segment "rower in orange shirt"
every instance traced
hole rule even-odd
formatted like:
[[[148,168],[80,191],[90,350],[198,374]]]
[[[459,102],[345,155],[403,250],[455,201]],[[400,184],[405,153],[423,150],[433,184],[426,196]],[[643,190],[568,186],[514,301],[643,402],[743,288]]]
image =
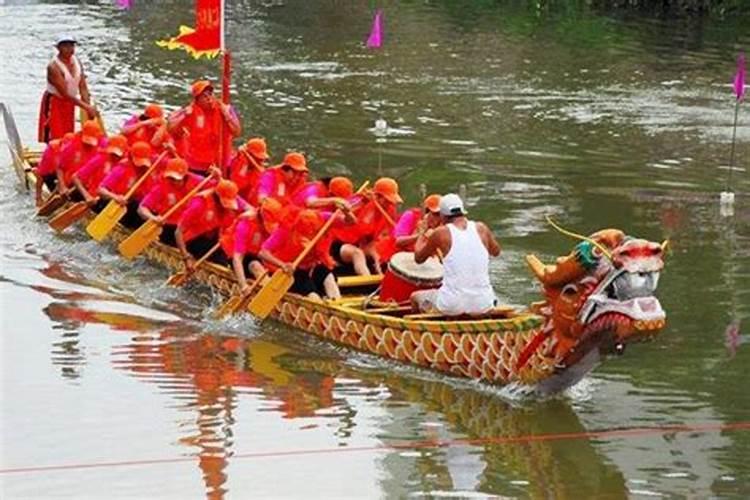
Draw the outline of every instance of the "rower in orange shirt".
[[[191,89],[193,100],[189,105],[177,111],[170,116],[168,122],[168,130],[172,133],[184,128],[188,136],[187,141],[188,149],[185,156],[191,171],[207,174],[212,165],[218,166],[224,171],[224,158],[231,158],[232,138],[240,135],[241,127],[239,119],[234,109],[229,105],[222,103],[213,96],[214,87],[209,80],[198,80],[192,84]]]
[[[256,199],[258,203],[262,203],[265,198],[275,198],[283,204],[290,204],[293,193],[305,183],[307,177],[308,169],[304,155],[297,152],[291,152],[286,154],[281,165],[266,170],[261,177],[259,182]]]
[[[233,225],[238,216],[252,207],[238,195],[237,185],[231,180],[221,179],[215,188],[198,193],[188,204],[178,221],[175,233],[175,240],[184,260],[187,269],[193,270],[195,265],[195,257],[199,258],[211,249],[222,235],[226,231]],[[221,264],[229,264],[226,256],[221,252],[215,252],[208,259]]]
[[[77,190],[77,194],[91,207],[94,212],[100,212],[104,207],[106,200],[101,200],[98,191],[100,185],[104,178],[113,170],[115,166],[121,159],[125,153],[128,145],[126,137],[122,135],[115,135],[108,138],[106,146],[104,149],[95,155],[84,165],[73,174],[72,180]],[[78,199],[77,195],[74,199]]]
[[[332,271],[335,264],[329,253],[331,240],[330,236],[324,236],[307,255],[296,269],[292,268],[291,264],[318,232],[324,224],[323,216],[314,210],[304,209],[299,212],[293,223],[287,227],[283,226],[274,231],[262,246],[259,256],[270,265],[281,269],[295,278],[290,291],[301,295],[319,299],[322,294],[331,299],[338,299],[341,295],[334,275]]]
[[[239,148],[229,164],[229,179],[236,183],[238,187],[240,195],[253,205],[257,204],[256,194],[261,177],[265,170],[265,166],[269,156],[265,140],[261,138],[251,138],[244,145]]]
[[[233,269],[242,293],[246,293],[250,286],[247,282],[245,270],[249,270],[257,280],[266,270],[258,256],[263,244],[278,227],[283,217],[283,207],[278,201],[272,198],[266,198],[259,208],[255,211],[251,210],[246,214],[239,217],[231,235],[227,234],[222,240],[222,247],[227,255],[231,256]]]
[[[138,187],[129,200],[125,200],[125,195],[146,172],[152,163],[152,150],[147,142],[140,141],[133,144],[127,157],[115,166],[112,170],[101,182],[97,193],[105,199],[112,200],[121,205],[127,207],[127,211],[121,222],[128,228],[137,228],[143,221],[138,212],[140,201],[160,182],[162,175],[162,168],[165,163],[162,159],[162,166],[158,166],[150,173],[148,178]]]
[[[71,188],[72,177],[76,170],[82,166],[97,153],[99,146],[104,144],[104,138],[103,133],[98,123],[92,119],[84,123],[81,131],[75,134],[74,138],[63,148],[60,154],[60,161],[56,169],[57,181],[57,191],[60,193],[67,193]]]
[[[177,158],[168,161],[160,181],[148,192],[139,205],[138,212],[143,219],[152,220],[164,228],[159,239],[164,243],[174,246],[176,244],[175,235],[176,226],[185,208],[184,206],[165,219],[161,216],[188,194],[190,190],[202,181],[202,176],[188,172],[188,166],[185,160]]]
[[[157,104],[148,104],[145,108],[142,113],[136,114],[130,117],[123,125],[121,131],[122,135],[126,136],[130,145],[142,141],[146,142],[153,148],[157,150],[161,147],[162,143],[169,138],[163,111],[162,107]]]
[[[57,179],[56,171],[60,161],[61,156],[61,152],[68,143],[76,136],[71,132],[66,134],[61,138],[51,140],[43,152],[39,162],[33,169],[36,178],[35,189],[35,198],[37,207],[42,204],[42,190],[44,185],[46,185],[50,193],[56,189]]]

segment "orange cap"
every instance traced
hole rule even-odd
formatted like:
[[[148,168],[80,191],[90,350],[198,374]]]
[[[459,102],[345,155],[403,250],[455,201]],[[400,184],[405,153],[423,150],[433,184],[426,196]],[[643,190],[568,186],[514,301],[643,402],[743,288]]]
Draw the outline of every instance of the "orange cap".
[[[226,208],[237,209],[239,204],[238,199],[238,188],[235,182],[225,179],[221,179],[217,185],[215,191],[219,198],[221,204]]]
[[[143,141],[138,141],[132,145],[131,150],[131,159],[133,164],[137,166],[148,166],[150,163],[151,150],[151,146],[147,142]]]
[[[283,162],[283,165],[288,166],[297,171],[303,172],[307,172],[308,170],[305,157],[301,153],[295,152],[291,152],[285,155]]]
[[[350,179],[345,177],[338,176],[331,179],[329,183],[329,193],[333,196],[343,198],[347,198],[353,195],[353,185]]]
[[[105,150],[106,153],[115,155],[121,157],[124,153],[127,148],[128,143],[126,137],[122,135],[113,135],[108,138],[107,143]]]
[[[310,238],[316,235],[323,223],[322,217],[317,211],[309,209],[304,209],[298,213],[294,226],[294,230],[304,237]]]
[[[423,208],[427,211],[434,213],[439,213],[441,196],[438,194],[431,194],[426,197],[423,202]]]
[[[179,180],[183,179],[188,172],[188,166],[186,161],[180,158],[173,158],[168,161],[163,174],[163,177],[168,178]]]
[[[157,118],[161,118],[163,115],[163,110],[161,106],[157,104],[151,104],[147,105],[144,110],[143,115],[150,119]]]
[[[246,145],[247,151],[255,157],[262,160],[266,160],[270,157],[267,152],[267,146],[265,140],[262,138],[252,138],[247,141]]]
[[[383,196],[390,202],[395,204],[403,201],[399,194],[399,189],[398,184],[394,179],[387,177],[382,177],[376,181],[373,187],[374,192]]]
[[[270,233],[276,228],[281,220],[283,208],[280,202],[273,198],[265,198],[262,202],[259,210],[263,220],[263,224],[267,232]]]
[[[95,146],[99,143],[99,138],[103,135],[102,131],[98,123],[94,120],[89,120],[84,123],[82,128],[81,139],[83,143],[91,146]]]
[[[208,80],[196,80],[191,86],[191,93],[193,97],[197,97],[208,89],[213,90],[213,84]]]

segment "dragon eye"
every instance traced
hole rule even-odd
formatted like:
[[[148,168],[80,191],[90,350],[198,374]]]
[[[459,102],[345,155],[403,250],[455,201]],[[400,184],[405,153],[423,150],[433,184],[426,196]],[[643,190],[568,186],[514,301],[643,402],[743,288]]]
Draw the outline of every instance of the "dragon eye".
[[[577,286],[573,284],[568,284],[563,287],[562,292],[561,290],[562,295],[568,296],[572,296],[577,294],[578,290]]]

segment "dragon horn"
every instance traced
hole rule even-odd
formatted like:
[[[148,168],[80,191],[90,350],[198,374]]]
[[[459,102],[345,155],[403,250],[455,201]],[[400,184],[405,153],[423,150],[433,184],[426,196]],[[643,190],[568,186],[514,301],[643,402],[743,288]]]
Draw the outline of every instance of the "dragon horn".
[[[587,272],[577,259],[575,254],[570,254],[566,256],[558,258],[555,265],[544,265],[539,258],[532,254],[526,255],[526,261],[533,273],[544,286],[555,287],[577,280]]]

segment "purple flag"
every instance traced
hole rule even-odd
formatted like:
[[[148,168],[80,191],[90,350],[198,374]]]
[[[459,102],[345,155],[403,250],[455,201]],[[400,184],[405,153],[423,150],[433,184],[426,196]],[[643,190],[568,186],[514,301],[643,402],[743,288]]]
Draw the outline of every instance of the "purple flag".
[[[382,25],[382,12],[379,8],[375,14],[370,34],[366,42],[366,48],[381,48],[383,40]]]
[[[745,57],[743,52],[738,56],[737,63],[737,72],[734,79],[734,91],[738,101],[742,99],[744,95],[745,91]]]
[[[132,7],[132,1],[134,0],[116,0],[116,2],[117,6],[123,9],[128,9]]]

